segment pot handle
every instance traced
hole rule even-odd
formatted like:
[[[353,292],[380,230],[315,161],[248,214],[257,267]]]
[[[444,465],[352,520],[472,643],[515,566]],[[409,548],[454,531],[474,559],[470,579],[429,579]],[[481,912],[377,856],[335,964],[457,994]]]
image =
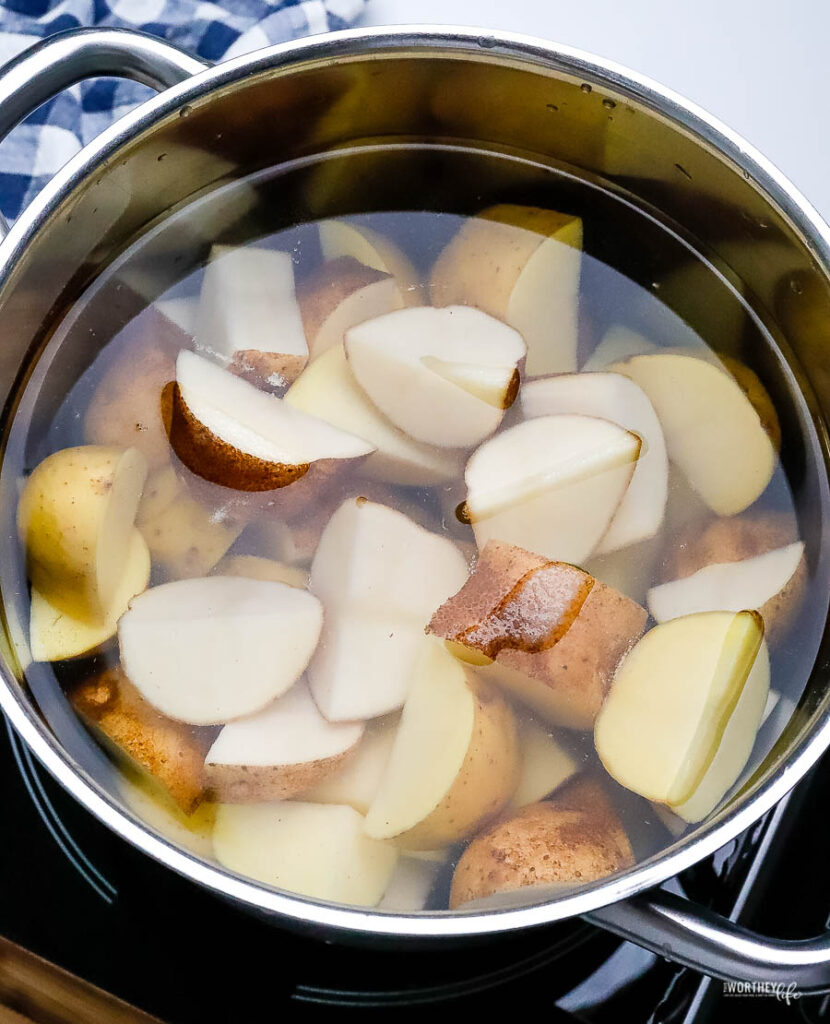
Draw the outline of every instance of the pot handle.
[[[0,140],[39,106],[65,89],[85,79],[99,77],[121,77],[147,85],[159,91],[177,84],[206,69],[209,65],[171,45],[147,34],[123,29],[81,28],[58,33],[27,48],[0,69]],[[6,225],[0,216],[0,236],[5,233]]]
[[[655,890],[603,907],[585,916],[587,920],[652,951],[716,978],[731,981],[755,982],[774,986],[776,991],[803,992],[830,988],[830,931],[810,939],[788,940],[764,937],[696,903],[661,889]]]

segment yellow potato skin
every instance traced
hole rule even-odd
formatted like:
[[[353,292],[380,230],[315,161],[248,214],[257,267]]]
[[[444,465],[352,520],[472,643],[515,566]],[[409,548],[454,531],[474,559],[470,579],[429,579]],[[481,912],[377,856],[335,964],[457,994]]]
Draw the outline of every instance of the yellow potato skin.
[[[433,811],[412,828],[391,839],[394,844],[405,849],[428,850],[449,845],[469,836],[497,815],[507,803],[518,785],[521,768],[521,753],[516,722],[511,708],[495,686],[476,677],[469,671],[468,684],[474,695],[474,720],[470,742],[462,765],[451,787]]]
[[[17,519],[20,538],[26,548],[29,575],[33,585],[50,596],[50,603],[73,614],[102,615],[108,595],[100,595],[98,585],[97,544],[103,527],[116,474],[124,459],[134,462],[142,484],[146,473],[146,463],[138,450],[91,445],[64,449],[49,456],[40,463],[28,478],[19,502]]]
[[[518,279],[532,255],[542,242],[575,220],[572,216],[539,208],[505,204],[489,208],[465,223],[440,254],[433,267],[430,279],[430,297],[433,305],[442,306],[457,304],[474,306],[499,319],[505,319],[511,295]],[[581,235],[574,239],[578,248],[581,244]]]

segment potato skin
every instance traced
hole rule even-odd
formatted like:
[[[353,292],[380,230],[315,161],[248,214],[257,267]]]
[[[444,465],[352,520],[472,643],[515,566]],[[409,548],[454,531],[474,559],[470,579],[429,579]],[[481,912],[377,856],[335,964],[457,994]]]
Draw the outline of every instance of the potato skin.
[[[452,879],[449,907],[455,909],[469,901],[538,884],[559,883],[582,885],[634,865],[634,857],[628,837],[601,783],[596,778],[581,776],[566,785],[551,799],[528,805],[511,818],[499,821],[471,842],[459,860]]]
[[[254,803],[292,799],[313,788],[339,769],[356,748],[356,744],[352,748],[334,756],[309,762],[289,765],[257,766],[247,765],[205,764],[205,785],[211,799],[221,803]]]
[[[732,517],[714,519],[702,527],[695,523],[680,534],[673,552],[666,560],[664,580],[669,581],[686,577],[711,564],[728,563],[746,560],[798,541],[797,525],[789,514],[765,512],[744,514]],[[806,559],[802,558],[794,574],[784,588],[758,609],[764,621],[766,639],[771,645],[779,642],[790,628],[806,595],[808,579]]]
[[[190,815],[202,801],[204,788],[204,759],[216,730],[190,726],[172,720],[158,712],[137,692],[120,668],[111,668],[84,681],[69,694],[69,700],[76,712],[110,745],[162,785],[185,814]]]
[[[474,833],[503,809],[516,789],[521,772],[521,754],[516,720],[510,707],[496,687],[468,672],[468,684],[473,692],[475,700],[473,732],[462,766],[451,787],[434,810],[415,826],[390,841],[404,849],[428,850],[449,845]]]
[[[567,609],[561,620],[548,622],[553,638],[540,649],[523,649],[523,636],[498,651],[492,664],[481,671],[530,705],[550,723],[574,729],[590,729],[601,706],[619,661],[642,634],[647,620],[647,611],[630,599],[573,566],[551,562],[525,549],[494,540],[485,546],[474,571],[462,589],[435,612],[427,631],[452,642],[482,650],[470,637],[497,614],[502,601],[517,593],[533,571],[560,566],[563,583],[575,576],[584,581],[589,591],[571,620]],[[527,631],[540,629],[540,616],[535,604],[527,605]],[[523,622],[522,608],[517,607],[519,631]]]

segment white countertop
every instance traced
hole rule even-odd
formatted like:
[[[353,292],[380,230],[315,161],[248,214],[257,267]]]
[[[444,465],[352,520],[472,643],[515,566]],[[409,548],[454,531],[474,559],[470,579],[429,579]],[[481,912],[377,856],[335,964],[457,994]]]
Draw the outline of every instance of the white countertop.
[[[674,0],[599,0],[565,3],[560,0],[370,0],[361,25],[420,23],[469,25],[503,29],[544,37],[614,59],[677,90],[726,122],[773,160],[830,221],[830,0],[701,0],[681,5]]]

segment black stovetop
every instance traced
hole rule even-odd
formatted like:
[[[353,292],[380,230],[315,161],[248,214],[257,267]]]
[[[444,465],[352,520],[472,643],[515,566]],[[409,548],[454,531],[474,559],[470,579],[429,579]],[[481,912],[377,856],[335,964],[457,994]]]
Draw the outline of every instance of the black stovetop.
[[[105,829],[36,765],[23,744],[0,724],[0,772],[5,826],[0,831],[0,934],[172,1024],[238,1024],[285,1019],[318,1019],[325,1007],[332,1018],[352,1007],[372,1013],[439,1007],[464,1012],[480,1008],[542,1011],[548,1021],[699,1023],[706,1020],[823,1020],[828,1007],[822,997],[805,998],[787,1007],[770,1000],[725,998],[720,987],[577,920],[465,947],[426,950],[396,949],[387,943],[370,948],[349,948],[285,932],[208,894],[156,864]],[[802,937],[822,929],[830,906],[830,832],[825,805],[830,788],[830,760],[826,760],[792,799],[718,854],[677,879],[687,894],[727,914],[740,911],[742,922],[783,936]]]

